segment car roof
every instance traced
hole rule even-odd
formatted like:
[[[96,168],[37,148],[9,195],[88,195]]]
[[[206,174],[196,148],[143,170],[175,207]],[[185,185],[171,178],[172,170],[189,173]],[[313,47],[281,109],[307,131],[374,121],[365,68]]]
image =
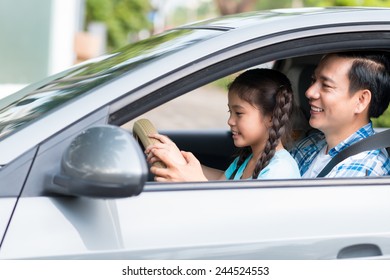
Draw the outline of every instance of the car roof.
[[[341,8],[315,8],[281,9],[254,12],[228,16],[198,22],[175,28],[146,41],[147,43],[164,38],[177,37],[173,40],[162,41],[155,49],[148,50],[142,42],[138,43],[137,48],[147,49],[131,54],[132,46],[127,46],[108,56],[103,57],[95,62],[90,62],[47,78],[18,92],[4,100],[0,100],[0,116],[9,116],[13,104],[26,102],[37,102],[41,111],[44,98],[53,104],[53,97],[64,97],[58,107],[49,106],[51,111],[42,117],[30,115],[31,121],[11,136],[0,140],[0,165],[5,165],[20,155],[81,118],[118,99],[153,79],[157,79],[165,73],[171,73],[182,67],[202,58],[206,55],[210,55],[256,38],[276,36],[274,34],[286,34],[293,30],[309,30],[319,26],[324,27],[342,25],[387,24],[386,30],[390,30],[390,9],[382,8],[360,8],[345,7]],[[81,86],[74,82],[74,87],[78,87],[77,94],[72,93],[65,96],[63,88],[55,88],[56,84],[66,81],[66,85],[72,86],[72,79],[85,80],[86,84]],[[103,84],[111,81],[117,85],[109,89],[110,95],[107,95],[107,87]],[[158,69],[150,62],[154,60],[161,60]],[[126,78],[131,71],[131,84]],[[18,149],[14,149],[15,143],[20,143]],[[91,92],[95,92],[93,96],[89,96]],[[86,73],[92,76],[86,78]],[[51,114],[55,121],[49,117]],[[96,83],[97,79],[102,82]]]

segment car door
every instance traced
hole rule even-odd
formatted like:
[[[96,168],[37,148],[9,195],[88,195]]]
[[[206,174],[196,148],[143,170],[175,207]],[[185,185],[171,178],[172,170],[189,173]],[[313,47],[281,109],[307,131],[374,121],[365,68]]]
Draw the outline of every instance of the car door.
[[[160,190],[161,186],[147,186],[142,194],[131,201],[122,200],[117,202],[118,213],[128,213],[119,219],[132,219],[131,227],[121,229],[125,246],[133,249],[123,253],[122,257],[141,259],[273,259],[328,259],[370,257],[389,258],[388,234],[390,227],[388,220],[390,211],[387,199],[390,191],[387,186],[378,186],[375,179],[363,187],[355,187],[356,180],[342,180],[331,187],[324,186],[328,180],[317,182],[311,180],[281,181],[268,182],[264,181],[211,183],[207,184],[173,184]]]
[[[348,258],[388,258],[390,249],[388,243],[390,228],[388,221],[390,209],[387,199],[390,189],[386,186],[380,186],[375,179],[369,180],[365,186],[356,187],[356,180],[341,180],[332,187],[326,187],[326,178],[322,185],[311,180],[281,181],[216,182],[206,183],[168,184],[163,186],[149,182],[140,196],[122,199],[102,199],[55,197],[21,198],[1,250],[1,258],[86,259],[325,259]]]

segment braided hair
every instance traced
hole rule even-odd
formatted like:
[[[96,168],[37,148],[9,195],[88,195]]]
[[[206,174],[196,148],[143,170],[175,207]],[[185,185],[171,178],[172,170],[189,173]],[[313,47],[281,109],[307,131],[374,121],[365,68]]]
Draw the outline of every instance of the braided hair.
[[[264,115],[268,115],[272,117],[272,124],[269,130],[269,136],[264,149],[261,155],[252,155],[258,158],[252,177],[257,178],[261,170],[268,165],[275,153],[276,148],[280,141],[284,143],[289,140],[291,133],[290,120],[293,108],[293,95],[290,81],[285,75],[278,71],[264,68],[265,69],[254,69],[248,70],[239,75],[229,86],[228,90],[234,92],[242,99],[259,109]],[[251,147],[244,147],[238,149],[236,156],[240,156],[237,165],[239,167],[252,152]]]

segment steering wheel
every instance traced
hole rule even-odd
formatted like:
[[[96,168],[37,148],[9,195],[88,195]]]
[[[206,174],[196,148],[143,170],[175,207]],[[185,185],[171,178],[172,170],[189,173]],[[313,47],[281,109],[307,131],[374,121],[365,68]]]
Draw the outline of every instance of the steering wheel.
[[[149,138],[148,135],[157,133],[157,130],[153,124],[147,119],[139,119],[134,123],[133,128],[133,134],[135,138],[140,144],[142,149],[145,150],[145,148],[152,144],[159,142],[158,140],[153,138]],[[159,161],[160,162],[155,162],[152,164],[153,166],[166,168],[165,164],[163,162]]]

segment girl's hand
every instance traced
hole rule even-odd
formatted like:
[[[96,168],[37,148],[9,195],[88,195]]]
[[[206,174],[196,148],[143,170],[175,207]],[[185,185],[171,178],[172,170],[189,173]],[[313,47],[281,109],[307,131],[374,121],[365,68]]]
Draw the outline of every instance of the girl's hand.
[[[149,137],[158,140],[159,142],[149,146],[146,148],[145,152],[147,156],[147,160],[149,164],[154,164],[152,163],[159,161],[163,161],[166,165],[166,163],[155,154],[154,151],[159,150],[160,150],[164,153],[169,155],[170,160],[171,160],[177,164],[185,164],[186,162],[180,151],[174,142],[171,140],[166,136],[159,134],[154,134],[147,136]]]
[[[192,153],[181,151],[182,158],[185,160],[185,164],[179,164],[170,158],[170,154],[162,149],[151,150],[159,159],[166,164],[166,168],[152,166],[150,170],[155,176],[155,181],[162,182],[172,182],[195,181],[207,181],[207,179],[203,173],[201,164]]]

